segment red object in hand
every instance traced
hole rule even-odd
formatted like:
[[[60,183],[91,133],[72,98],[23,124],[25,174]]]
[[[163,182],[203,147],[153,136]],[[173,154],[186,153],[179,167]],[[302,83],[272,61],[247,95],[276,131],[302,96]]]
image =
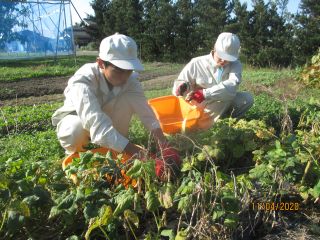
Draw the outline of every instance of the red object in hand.
[[[164,164],[163,160],[156,158],[155,161],[155,172],[157,176],[157,177],[161,178],[163,176],[164,172]]]
[[[190,96],[189,101],[194,100],[198,102],[199,103],[200,103],[205,100],[204,93],[203,95],[203,90],[201,89],[202,90],[198,90],[192,93],[191,98]]]

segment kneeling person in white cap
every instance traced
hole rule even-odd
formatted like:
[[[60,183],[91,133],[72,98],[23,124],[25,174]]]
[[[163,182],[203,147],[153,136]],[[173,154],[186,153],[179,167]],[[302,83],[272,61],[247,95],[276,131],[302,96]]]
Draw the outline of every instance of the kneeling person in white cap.
[[[205,110],[211,117],[211,121],[209,125],[216,121],[220,117],[226,113],[230,113],[232,117],[242,117],[248,109],[253,105],[253,98],[251,94],[247,92],[237,92],[242,76],[242,65],[238,59],[240,46],[239,38],[234,34],[226,32],[222,32],[218,37],[213,49],[210,54],[194,58],[185,66],[174,83],[173,90],[173,94],[177,96],[184,96],[187,100],[192,101],[205,109]]]
[[[64,92],[65,98],[64,105],[55,112],[52,117],[52,121],[53,125],[57,126],[57,135],[61,145],[65,149],[67,154],[71,154],[75,152],[83,151],[85,147],[90,141],[103,147],[109,148],[119,152],[124,152],[130,155],[139,154],[136,156],[141,156],[142,149],[131,142],[127,139],[130,120],[133,114],[137,114],[147,129],[149,129],[159,144],[163,152],[162,157],[171,157],[180,165],[180,157],[174,149],[169,147],[158,122],[152,110],[148,104],[140,83],[137,79],[138,75],[137,71],[142,71],[143,67],[137,56],[137,46],[134,40],[127,36],[120,34],[115,34],[102,40],[99,51],[99,56],[96,63],[85,64],[69,79],[68,84]],[[161,163],[158,163],[157,166],[160,175],[163,171]]]

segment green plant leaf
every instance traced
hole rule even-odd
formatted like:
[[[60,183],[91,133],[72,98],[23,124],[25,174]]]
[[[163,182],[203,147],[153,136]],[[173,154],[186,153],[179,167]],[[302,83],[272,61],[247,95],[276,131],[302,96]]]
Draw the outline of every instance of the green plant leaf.
[[[231,213],[227,214],[227,215],[224,221],[224,225],[229,228],[234,229],[235,229],[238,223],[239,219],[238,215],[236,214]]]
[[[68,184],[62,183],[54,183],[50,185],[51,189],[53,189],[53,190],[58,192],[66,190],[69,186]]]
[[[36,204],[39,199],[39,197],[35,195],[30,195],[32,196],[25,197],[23,200],[23,202],[25,202],[30,206],[31,206],[35,204]]]
[[[186,195],[188,196],[181,197],[178,204],[178,210],[179,210],[183,213],[189,212],[190,211],[191,203],[191,196]]]
[[[225,214],[225,212],[222,208],[220,204],[218,203],[215,207],[214,211],[213,212],[212,218],[215,222],[217,220]]]
[[[197,155],[197,160],[200,161],[206,161],[206,158],[208,156],[204,153],[202,152]]]
[[[88,240],[90,239],[90,235],[92,231],[100,226],[100,223],[99,218],[95,217],[97,218],[94,218],[90,219],[89,225],[87,230],[85,234],[85,239]]]
[[[155,161],[153,160],[148,160],[150,161],[143,162],[143,168],[145,176],[149,177],[150,179],[154,179],[156,178],[155,169]]]
[[[216,176],[218,181],[222,181],[221,180],[225,182],[231,181],[229,180],[231,179],[230,176],[220,171],[217,171],[217,172]]]
[[[91,151],[88,151],[84,153],[80,153],[80,163],[81,165],[85,165],[90,162],[92,158],[94,155]]]
[[[85,198],[85,192],[83,188],[79,187],[77,189],[76,195],[74,201],[75,202],[77,203],[83,201]]]
[[[221,200],[223,208],[228,212],[237,212],[239,209],[239,202],[238,204],[239,200],[238,199],[234,197],[234,195],[229,194],[227,195],[222,197]]]
[[[225,211],[223,210],[217,210],[213,211],[212,219],[215,221],[222,217],[225,213]]]
[[[30,193],[32,189],[30,183],[31,182],[29,182],[24,179],[21,180],[17,181],[16,181],[18,188],[19,191],[25,193],[23,194],[27,194]]]
[[[133,206],[134,200],[134,193],[133,189],[129,188],[128,190],[123,190],[117,195],[115,199],[118,205],[114,211],[114,215],[116,216],[120,215],[123,211],[127,209],[131,206]]]
[[[87,203],[84,208],[83,211],[84,215],[86,220],[88,220],[97,216],[98,216],[99,212],[99,209],[97,205],[93,203]]]
[[[30,209],[27,203],[22,201],[21,203],[20,201],[20,207],[19,205],[20,213],[25,217],[30,217]]]
[[[0,190],[4,190],[8,188],[9,180],[2,174],[0,174]]]
[[[171,183],[167,183],[169,184],[166,184],[162,187],[160,188],[159,193],[159,199],[161,206],[162,206],[167,209],[173,206],[172,192],[173,188]]]
[[[33,190],[33,194],[39,197],[39,201],[38,203],[40,204],[44,204],[50,201],[51,200],[51,196],[49,192],[43,187],[38,185],[36,186],[35,186]]]
[[[74,195],[70,193],[70,194],[65,197],[58,205],[57,208],[60,209],[58,210],[67,209],[71,207],[74,201]]]
[[[48,219],[53,219],[58,216],[64,211],[59,209],[58,208],[57,206],[53,206],[50,211],[50,213]]]
[[[13,210],[9,210],[8,212],[7,223],[8,224],[6,224],[9,231],[13,233],[19,231],[21,228],[25,220],[25,217],[18,212]]]
[[[104,226],[108,224],[109,224],[110,221],[112,216],[112,208],[110,206],[106,205],[105,205],[100,209],[99,214],[100,225]]]
[[[95,217],[90,219],[88,228],[85,234],[85,238],[86,240],[90,239],[90,235],[93,230],[99,227],[104,226],[105,226],[110,223],[110,221],[113,215],[112,214],[112,209],[110,206],[104,205],[100,210],[100,212],[99,217]]]
[[[239,158],[243,156],[245,152],[245,149],[243,145],[236,144],[236,145],[232,147],[232,153],[234,158]]]
[[[135,160],[132,167],[126,172],[126,176],[127,175],[132,178],[138,178],[142,176],[142,162],[139,160]]]
[[[144,240],[153,240],[152,234],[149,232],[148,232],[145,237]]]
[[[126,209],[124,212],[124,216],[127,220],[128,221],[134,224],[136,227],[137,229],[139,226],[139,219],[137,215],[136,216],[135,212],[131,211],[130,209]]]
[[[175,237],[174,233],[172,229],[165,229],[161,231],[160,235],[165,237],[169,237],[169,240],[174,240],[175,238]]]
[[[313,197],[316,198],[320,197],[320,179],[317,184],[314,186],[313,191]]]
[[[71,236],[65,239],[68,240],[80,240],[80,238],[78,236],[74,235]]]
[[[119,168],[118,167],[115,160],[113,158],[111,151],[108,151],[106,155],[106,159],[110,168],[115,169]]]
[[[188,235],[188,233],[187,228],[186,230],[182,230],[178,231],[176,236],[175,239],[176,240],[186,240]]]
[[[145,193],[146,204],[146,208],[150,211],[152,212],[154,211],[158,208],[160,204],[158,200],[157,196],[155,192],[151,190],[150,190]]]
[[[188,161],[184,161],[182,165],[182,167],[180,171],[182,172],[186,172],[191,170],[192,168],[192,164]]]

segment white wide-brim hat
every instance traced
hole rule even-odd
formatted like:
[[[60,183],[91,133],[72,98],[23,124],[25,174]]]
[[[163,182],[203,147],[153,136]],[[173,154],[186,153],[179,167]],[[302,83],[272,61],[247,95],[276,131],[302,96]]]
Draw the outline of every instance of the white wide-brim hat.
[[[116,34],[107,37],[102,40],[100,45],[99,52],[99,56],[103,61],[107,61],[118,67],[122,69],[128,70],[143,71],[144,68],[140,61],[137,57],[137,46],[135,41],[131,38],[125,35],[116,33]]]

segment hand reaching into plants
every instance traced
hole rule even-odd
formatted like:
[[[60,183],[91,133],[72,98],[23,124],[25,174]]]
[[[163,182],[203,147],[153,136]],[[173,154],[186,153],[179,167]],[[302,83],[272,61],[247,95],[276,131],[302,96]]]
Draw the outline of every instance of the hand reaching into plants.
[[[199,103],[200,103],[205,100],[204,93],[203,95],[203,90],[201,89],[199,90],[190,92],[187,96],[186,99],[188,101],[194,100],[198,102]]]

